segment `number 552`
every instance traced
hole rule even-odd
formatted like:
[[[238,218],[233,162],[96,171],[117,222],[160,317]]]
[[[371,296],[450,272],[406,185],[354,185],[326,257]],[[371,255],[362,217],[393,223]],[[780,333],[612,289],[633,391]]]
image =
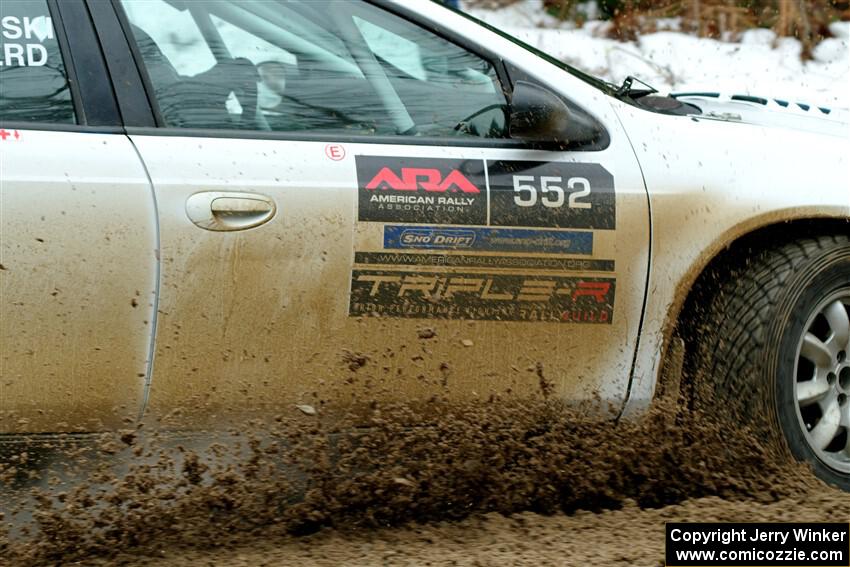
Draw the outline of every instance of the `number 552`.
[[[515,204],[522,207],[531,207],[536,205],[538,201],[545,207],[552,208],[559,208],[565,205],[565,192],[562,186],[563,178],[559,176],[547,176],[513,175],[514,200]],[[581,177],[572,177],[567,180],[567,188],[570,192],[567,201],[567,207],[577,209],[591,209],[591,203],[579,200],[591,194],[591,187],[588,179]]]

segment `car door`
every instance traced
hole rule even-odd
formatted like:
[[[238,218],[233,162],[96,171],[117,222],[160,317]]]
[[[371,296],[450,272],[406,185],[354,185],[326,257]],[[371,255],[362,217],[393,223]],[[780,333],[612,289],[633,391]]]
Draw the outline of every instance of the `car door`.
[[[128,138],[121,131],[120,118],[94,32],[82,2],[62,2],[62,23],[44,0],[3,0],[0,4],[0,262],[0,433],[25,432],[90,431],[120,425],[124,418],[138,418],[147,385],[157,279],[156,219],[152,192],[144,167]],[[80,58],[71,63],[70,51]]]
[[[145,79],[158,128],[127,128],[153,180],[161,233],[162,279],[150,411],[157,416],[176,411],[199,424],[204,417],[304,403],[344,404],[355,396],[385,399],[422,399],[444,391],[457,398],[545,391],[568,400],[602,399],[618,405],[624,399],[638,334],[646,280],[649,226],[646,194],[633,152],[604,96],[598,90],[499,36],[433,4],[227,1],[121,0],[119,13]],[[509,138],[508,98],[518,79],[561,96],[575,114],[599,126],[600,136],[584,145],[535,144]]]

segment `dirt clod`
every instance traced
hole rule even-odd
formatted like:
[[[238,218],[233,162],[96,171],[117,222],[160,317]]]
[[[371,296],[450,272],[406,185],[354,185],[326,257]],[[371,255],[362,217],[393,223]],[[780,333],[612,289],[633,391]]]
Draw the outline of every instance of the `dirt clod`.
[[[430,339],[436,337],[437,334],[435,329],[432,327],[426,327],[418,330],[417,332],[418,338],[423,339]]]
[[[364,367],[369,360],[368,356],[358,353],[350,351],[344,351],[342,359],[344,364],[348,367],[348,369],[354,372]]]

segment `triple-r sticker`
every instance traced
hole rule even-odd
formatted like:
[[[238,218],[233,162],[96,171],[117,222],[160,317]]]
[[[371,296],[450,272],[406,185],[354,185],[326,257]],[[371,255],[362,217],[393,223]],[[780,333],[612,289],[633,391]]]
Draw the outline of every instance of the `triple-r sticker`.
[[[356,269],[352,271],[349,316],[374,315],[403,318],[421,318],[598,324],[612,324],[616,282],[614,278],[583,278],[563,276],[536,276],[505,274],[457,273]]]

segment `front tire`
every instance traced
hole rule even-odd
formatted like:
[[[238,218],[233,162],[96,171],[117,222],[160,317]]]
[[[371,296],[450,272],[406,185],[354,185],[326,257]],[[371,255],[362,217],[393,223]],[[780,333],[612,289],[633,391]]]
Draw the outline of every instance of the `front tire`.
[[[706,410],[722,414],[731,426],[744,424],[753,429],[782,455],[790,455],[811,464],[816,475],[828,483],[850,491],[850,240],[844,234],[796,241],[760,253],[723,275],[718,288],[700,319],[696,358],[696,380],[701,382],[697,397]]]

